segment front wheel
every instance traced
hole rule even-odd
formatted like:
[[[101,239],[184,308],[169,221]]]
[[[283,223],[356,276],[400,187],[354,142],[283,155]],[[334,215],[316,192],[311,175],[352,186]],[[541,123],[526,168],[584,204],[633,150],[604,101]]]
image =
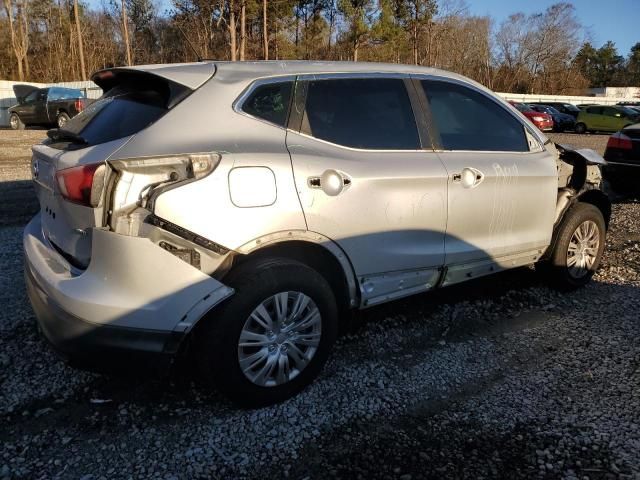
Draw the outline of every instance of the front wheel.
[[[536,267],[545,274],[553,285],[561,289],[574,289],[587,284],[595,273],[600,263],[605,246],[606,230],[604,218],[600,210],[591,204],[583,203],[576,203],[565,215],[554,236],[555,241],[551,255],[547,261],[539,263]]]
[[[247,407],[260,407],[280,402],[296,394],[313,381],[325,363],[336,337],[338,312],[333,292],[324,277],[314,270],[301,263],[285,259],[260,259],[240,266],[225,278],[224,282],[235,289],[235,293],[203,320],[196,333],[195,346],[201,377],[237,404]]]

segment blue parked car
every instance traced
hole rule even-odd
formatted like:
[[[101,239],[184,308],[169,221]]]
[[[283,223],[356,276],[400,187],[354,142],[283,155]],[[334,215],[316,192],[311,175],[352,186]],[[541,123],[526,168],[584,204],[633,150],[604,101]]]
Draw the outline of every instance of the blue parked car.
[[[559,132],[563,132],[569,130],[573,130],[575,127],[575,117],[566,113],[562,113],[555,108],[551,106],[535,104],[530,104],[531,108],[536,111],[546,113],[552,116],[554,123],[554,131]]]

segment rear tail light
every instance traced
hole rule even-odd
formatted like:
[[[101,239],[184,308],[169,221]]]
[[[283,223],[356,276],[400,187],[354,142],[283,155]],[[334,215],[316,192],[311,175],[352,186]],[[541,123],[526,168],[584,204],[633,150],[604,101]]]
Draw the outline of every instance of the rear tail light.
[[[85,165],[60,170],[55,174],[60,192],[65,199],[71,202],[90,207],[94,207],[98,206],[104,180],[104,163],[97,163],[93,164]]]
[[[630,150],[633,148],[632,139],[620,132],[617,132],[610,137],[607,144],[607,148],[613,148],[626,150]]]
[[[75,102],[75,108],[77,112],[81,112],[84,108],[84,100],[82,99],[76,99]]]

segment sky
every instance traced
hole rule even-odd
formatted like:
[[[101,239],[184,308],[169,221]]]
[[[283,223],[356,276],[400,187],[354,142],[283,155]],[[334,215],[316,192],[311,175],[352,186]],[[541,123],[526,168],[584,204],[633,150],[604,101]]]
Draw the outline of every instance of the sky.
[[[606,41],[611,40],[615,43],[619,54],[627,56],[631,47],[636,43],[640,42],[640,0],[572,0],[578,19],[590,34],[594,47],[601,47]],[[476,15],[488,15],[494,18],[497,25],[513,13],[522,12],[526,14],[543,12],[546,8],[560,1],[558,0],[467,0],[470,13]]]

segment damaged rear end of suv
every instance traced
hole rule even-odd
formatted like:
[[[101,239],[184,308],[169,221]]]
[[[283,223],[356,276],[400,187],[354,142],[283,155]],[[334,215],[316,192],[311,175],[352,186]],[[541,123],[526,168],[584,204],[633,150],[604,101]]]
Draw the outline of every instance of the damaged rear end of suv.
[[[199,180],[212,172],[220,160],[220,154],[209,151],[196,151],[176,141],[160,155],[140,155],[140,146],[134,139],[140,131],[152,128],[214,74],[215,66],[203,63],[178,74],[169,69],[160,75],[145,70],[113,69],[97,73],[93,79],[106,93],[61,129],[50,130],[47,141],[33,147],[32,174],[41,209],[24,232],[25,276],[29,297],[37,315],[42,333],[71,364],[99,371],[166,370],[187,332],[201,315],[233,292],[210,276],[222,247],[192,238],[188,240],[159,227],[151,213],[153,201],[162,192]]]

